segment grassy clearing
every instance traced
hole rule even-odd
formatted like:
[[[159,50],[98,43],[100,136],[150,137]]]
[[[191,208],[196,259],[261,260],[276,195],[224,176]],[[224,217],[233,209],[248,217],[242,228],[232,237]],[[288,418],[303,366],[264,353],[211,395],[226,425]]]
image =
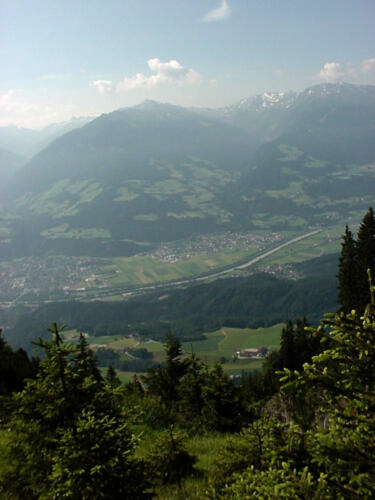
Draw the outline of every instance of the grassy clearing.
[[[77,239],[85,239],[106,238],[110,238],[111,235],[108,229],[98,228],[93,227],[91,228],[73,228],[68,230],[69,225],[66,223],[50,228],[41,232],[41,235],[47,238],[52,239],[58,238]]]
[[[216,362],[224,358],[227,360],[223,365],[224,370],[230,374],[239,374],[243,371],[249,371],[261,368],[263,360],[238,360],[233,358],[237,351],[246,348],[265,346],[271,349],[278,349],[280,342],[282,323],[267,328],[249,329],[231,328],[225,327],[217,331],[205,334],[203,340],[183,343],[182,347],[185,354],[190,355],[192,351],[203,361],[212,366]],[[90,345],[104,345],[113,350],[122,352],[128,348],[138,349],[143,348],[153,353],[153,360],[158,363],[162,363],[165,359],[164,343],[152,340],[140,342],[131,337],[124,337],[118,334],[98,337],[90,336],[87,339]],[[75,330],[64,331],[64,338],[72,343],[77,342],[79,333]],[[122,381],[128,381],[132,379],[134,372],[118,372]]]
[[[280,160],[281,161],[295,161],[299,159],[304,153],[297,148],[293,146],[287,145],[280,145],[278,148],[280,152],[284,155]]]
[[[155,221],[159,219],[159,218],[157,214],[149,213],[146,214],[139,214],[134,216],[133,218],[134,220],[143,221]]]
[[[153,353],[164,353],[164,343],[152,340],[151,340],[144,342],[138,344],[137,347],[140,348],[144,348]]]
[[[184,500],[188,499],[195,500],[200,500],[206,497],[206,493],[208,486],[208,480],[211,475],[219,452],[231,437],[225,434],[213,433],[209,433],[202,435],[197,435],[193,437],[188,437],[185,444],[188,452],[196,458],[194,466],[194,471],[191,476],[183,479],[179,488],[176,483],[160,487],[156,491],[154,498],[160,500]],[[143,429],[143,434],[136,453],[137,458],[142,458],[146,457],[149,449],[158,439],[158,432],[151,428]]]
[[[277,324],[269,328],[249,329],[232,328],[224,327],[218,331],[205,334],[205,340],[182,344],[185,352],[189,353],[193,351],[204,361],[210,364],[220,360],[223,357],[231,361],[224,364],[224,369],[231,372],[235,371],[248,370],[259,368],[262,363],[257,360],[238,360],[233,362],[232,360],[237,351],[246,348],[253,348],[265,346],[271,349],[278,349],[280,342],[282,324]]]
[[[117,192],[118,194],[118,196],[112,201],[131,201],[138,197],[139,195],[136,193],[131,192],[127,187],[120,187]]]
[[[266,346],[270,348],[278,348],[280,344],[280,337],[283,324],[280,323],[268,328],[248,329],[231,328],[223,327],[222,331],[225,337],[219,344],[219,348],[220,352],[233,353],[237,350],[247,348],[256,348],[262,346]]]
[[[10,447],[14,438],[11,433],[6,429],[0,429],[0,485],[3,478],[7,476],[8,471],[12,470],[11,464],[9,463],[9,459],[7,451]],[[4,500],[7,498],[6,496]]]

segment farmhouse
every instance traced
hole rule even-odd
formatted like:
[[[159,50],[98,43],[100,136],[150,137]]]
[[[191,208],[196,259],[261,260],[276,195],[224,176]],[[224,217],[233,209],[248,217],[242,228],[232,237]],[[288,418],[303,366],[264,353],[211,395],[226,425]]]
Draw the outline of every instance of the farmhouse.
[[[261,359],[265,358],[268,352],[268,348],[261,346],[263,347],[255,348],[247,348],[237,352],[236,355],[238,359]]]

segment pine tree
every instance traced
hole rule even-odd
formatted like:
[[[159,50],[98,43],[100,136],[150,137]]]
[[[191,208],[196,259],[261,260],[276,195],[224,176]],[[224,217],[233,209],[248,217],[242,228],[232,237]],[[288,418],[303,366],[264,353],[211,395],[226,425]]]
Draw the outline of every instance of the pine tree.
[[[342,238],[343,240],[341,244],[341,255],[339,259],[339,268],[337,276],[338,280],[338,302],[340,305],[340,310],[346,313],[350,312],[351,308],[355,307],[358,295],[356,290],[357,286],[357,281],[354,277],[354,273],[357,265],[356,256],[356,244],[351,231],[346,224],[345,233]]]
[[[284,368],[295,369],[296,362],[295,341],[295,334],[293,325],[291,321],[288,321],[285,326],[282,330],[281,339],[280,349],[279,353],[280,357],[280,368]]]
[[[79,347],[63,343],[60,329],[54,322],[49,330],[55,337],[49,341],[40,340],[37,344],[46,353],[35,380],[28,380],[23,391],[14,394],[9,405],[10,411],[7,417],[7,426],[11,435],[10,446],[1,450],[10,465],[0,476],[0,498],[91,499],[145,498],[143,491],[145,484],[141,464],[134,456],[135,438],[132,433],[122,407],[122,396],[117,389],[113,389],[90,373],[90,357],[83,357]],[[84,368],[88,359],[88,371]]]
[[[367,270],[369,269],[374,277],[375,273],[375,220],[374,213],[371,206],[362,220],[361,224],[358,231],[357,240],[353,238],[352,234],[347,226],[343,238],[341,255],[339,260],[338,281],[338,300],[341,311],[347,314],[354,308],[359,316],[363,314],[366,307],[370,300]]]
[[[101,382],[103,379],[97,365],[97,361],[84,335],[80,333],[78,345],[78,352],[76,358],[76,366],[82,377],[92,376],[96,381]]]
[[[356,279],[357,277],[357,293],[356,310],[362,315],[366,306],[370,301],[370,295],[367,270],[370,269],[372,276],[375,276],[375,219],[373,209],[370,207],[363,219],[358,232],[356,248],[357,252]]]
[[[116,371],[115,370],[112,365],[109,365],[107,371],[105,379],[106,383],[112,388],[113,388],[117,387],[121,385],[121,381],[117,375]]]

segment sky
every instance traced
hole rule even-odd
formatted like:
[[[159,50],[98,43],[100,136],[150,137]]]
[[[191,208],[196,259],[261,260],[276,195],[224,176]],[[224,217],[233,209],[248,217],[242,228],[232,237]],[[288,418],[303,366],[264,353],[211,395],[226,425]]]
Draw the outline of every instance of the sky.
[[[375,84],[375,0],[25,0],[0,0],[0,126],[11,125],[36,128],[82,116],[95,116],[150,99],[186,106],[221,107],[258,93],[298,90],[323,82],[345,81],[360,84]]]

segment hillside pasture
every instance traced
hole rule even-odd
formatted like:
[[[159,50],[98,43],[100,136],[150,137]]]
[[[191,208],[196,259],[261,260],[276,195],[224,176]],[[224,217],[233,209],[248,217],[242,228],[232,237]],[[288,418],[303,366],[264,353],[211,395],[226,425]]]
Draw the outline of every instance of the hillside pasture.
[[[191,342],[184,342],[182,345],[183,351],[187,356],[193,352],[203,361],[212,366],[215,362],[224,361],[223,366],[224,370],[231,374],[239,374],[243,371],[247,371],[261,368],[262,364],[262,360],[238,360],[233,358],[236,352],[245,348],[255,348],[263,346],[267,347],[272,350],[279,349],[282,326],[282,324],[277,324],[267,328],[245,329],[224,327],[214,332],[205,333],[203,340]],[[164,348],[164,343],[151,340],[143,342],[139,342],[132,337],[122,337],[119,335],[97,337],[91,336],[87,338],[90,344],[105,344],[110,348],[116,351],[122,351],[127,348],[139,349],[143,348],[153,353],[153,360],[158,363],[162,363],[165,359]],[[126,380],[131,379],[134,374],[133,372],[121,372],[121,379]],[[65,332],[66,339],[71,339],[76,332],[74,331]]]

